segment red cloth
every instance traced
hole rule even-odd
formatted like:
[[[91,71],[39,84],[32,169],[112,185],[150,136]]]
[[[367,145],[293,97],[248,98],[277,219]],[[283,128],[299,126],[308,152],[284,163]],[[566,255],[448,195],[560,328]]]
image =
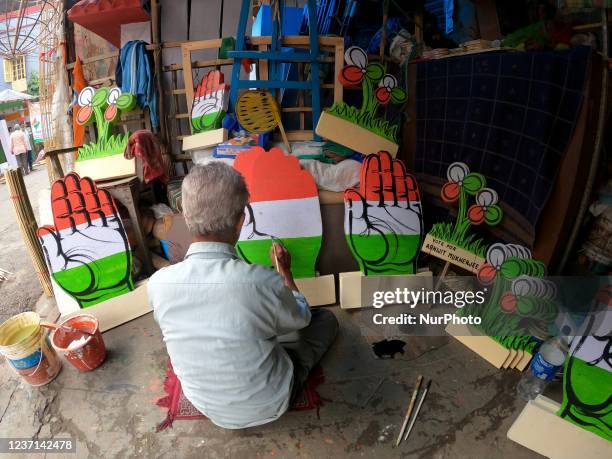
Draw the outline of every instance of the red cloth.
[[[174,420],[184,420],[207,419],[205,415],[198,411],[184,395],[182,389],[180,382],[173,370],[170,360],[168,358],[168,367],[164,384],[164,388],[167,395],[161,398],[156,402],[158,406],[169,409],[166,418],[156,427],[156,433],[172,426]],[[302,392],[293,402],[289,411],[303,411],[316,409],[319,417],[319,409],[323,404],[323,400],[315,389],[326,380],[321,367],[316,366],[310,374]]]
[[[150,130],[138,130],[129,137],[128,144],[123,155],[127,159],[131,159],[138,156],[142,161],[143,167],[144,182],[148,183],[155,179],[159,179],[165,183],[168,181],[161,155],[160,145],[156,136]]]

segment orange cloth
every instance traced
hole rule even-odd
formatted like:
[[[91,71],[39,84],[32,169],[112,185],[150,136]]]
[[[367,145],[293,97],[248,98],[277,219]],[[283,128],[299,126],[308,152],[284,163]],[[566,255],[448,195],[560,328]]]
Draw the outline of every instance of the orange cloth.
[[[80,59],[77,55],[73,71],[73,89],[77,95],[87,86],[87,82],[84,76],[82,64]],[[77,124],[76,117],[78,103],[73,109],[73,146],[78,147],[84,145],[85,135],[85,126]]]

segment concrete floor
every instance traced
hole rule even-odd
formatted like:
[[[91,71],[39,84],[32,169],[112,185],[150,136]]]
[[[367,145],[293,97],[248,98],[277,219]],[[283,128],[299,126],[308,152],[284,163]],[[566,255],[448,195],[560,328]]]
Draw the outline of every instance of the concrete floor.
[[[214,458],[295,457],[316,458],[339,457],[414,458],[535,458],[540,456],[508,440],[505,433],[524,405],[514,394],[519,373],[497,370],[454,340],[435,338],[410,338],[404,359],[379,360],[374,357],[367,340],[362,337],[354,315],[333,307],[341,325],[338,339],[322,363],[327,380],[319,389],[320,396],[330,401],[320,409],[320,420],[314,411],[288,413],[275,423],[238,432],[222,430],[208,421],[176,421],[171,429],[155,434],[155,426],[165,418],[165,411],[155,405],[156,399],[163,395],[163,381],[167,358],[159,329],[150,314],[103,334],[109,351],[107,361],[93,372],[81,374],[66,362],[56,380],[43,388],[30,388],[16,379],[5,364],[0,366],[0,437],[73,437],[78,443],[77,457],[199,457]],[[411,437],[397,449],[393,447],[417,374],[435,380]],[[384,382],[365,408],[361,407],[382,378]]]

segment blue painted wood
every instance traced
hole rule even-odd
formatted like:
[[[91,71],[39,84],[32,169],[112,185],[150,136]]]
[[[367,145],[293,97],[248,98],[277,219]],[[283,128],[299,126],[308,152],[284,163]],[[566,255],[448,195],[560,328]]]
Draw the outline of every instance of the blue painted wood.
[[[228,51],[228,58],[241,58],[262,59],[266,59],[270,61],[291,62],[310,62],[316,60],[316,57],[308,53],[283,52],[261,51]]]
[[[312,105],[312,117],[314,140],[321,141],[320,137],[316,133],[316,128],[320,115],[320,81],[318,57],[319,56],[318,39],[318,31],[316,15],[316,0],[308,0],[309,28],[310,54],[316,58],[311,61]]]
[[[236,51],[242,51],[244,47],[247,23],[249,15],[251,0],[243,0],[240,13],[237,30]],[[239,81],[240,77],[241,65],[240,59],[235,59],[232,69],[232,83],[230,89],[230,101],[233,109],[235,106],[237,99],[237,92],[238,88],[233,83]]]
[[[236,49],[228,53],[229,57],[234,59],[230,92],[230,100],[233,108],[237,101],[239,89],[246,89],[253,88],[275,90],[293,89],[310,90],[312,101],[313,136],[315,140],[321,140],[315,131],[320,116],[321,108],[320,95],[319,54],[316,0],[308,0],[309,36],[309,53],[302,53],[282,52],[280,46],[281,29],[279,19],[272,17],[272,41],[270,51],[244,51],[245,36],[251,1],[243,0],[236,35]],[[255,60],[262,59],[268,59],[268,80],[240,80],[241,60],[246,58]],[[280,73],[281,63],[309,62],[311,66],[311,76],[310,81],[283,81]],[[278,0],[281,12],[283,8],[284,0]]]

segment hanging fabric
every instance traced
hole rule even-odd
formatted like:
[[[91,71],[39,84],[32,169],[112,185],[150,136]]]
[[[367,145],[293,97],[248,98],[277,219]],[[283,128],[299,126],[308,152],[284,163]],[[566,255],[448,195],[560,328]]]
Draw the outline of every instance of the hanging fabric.
[[[76,120],[76,115],[77,107],[76,98],[81,91],[83,89],[88,85],[84,75],[82,63],[79,56],[77,55],[74,67],[72,72],[73,76],[73,145],[78,148],[84,144],[85,136],[85,126],[80,124]]]
[[[116,68],[116,81],[122,92],[130,92],[136,96],[138,105],[142,108],[148,108],[151,122],[152,128],[156,129],[159,125],[159,121],[155,83],[150,60],[146,50],[146,43],[143,41],[135,40],[126,43],[120,52],[120,59]]]

